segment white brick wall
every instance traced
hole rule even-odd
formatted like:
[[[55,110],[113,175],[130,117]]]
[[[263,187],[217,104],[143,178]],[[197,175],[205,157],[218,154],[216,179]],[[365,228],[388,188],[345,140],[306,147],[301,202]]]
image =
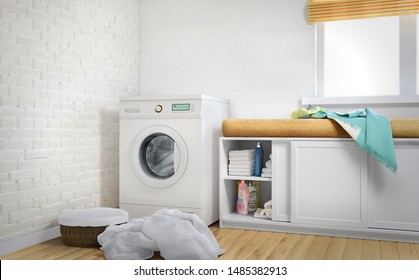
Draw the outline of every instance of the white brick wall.
[[[139,0],[0,0],[0,7],[0,184],[0,242],[56,226],[59,213],[66,209],[104,206],[118,207],[118,102],[120,96],[139,94]]]

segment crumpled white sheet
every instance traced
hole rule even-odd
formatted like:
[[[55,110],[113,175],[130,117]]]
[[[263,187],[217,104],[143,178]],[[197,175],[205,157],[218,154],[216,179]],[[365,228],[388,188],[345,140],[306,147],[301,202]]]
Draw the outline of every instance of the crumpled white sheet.
[[[160,255],[167,260],[180,260],[191,259],[202,260],[217,259],[219,255],[223,254],[226,250],[220,249],[217,241],[211,231],[196,214],[185,213],[175,209],[161,209],[150,216],[145,218],[133,219],[129,220],[126,224],[108,226],[103,233],[98,236],[98,241],[107,259],[112,260],[146,259],[150,258],[154,255],[154,251],[160,251]]]

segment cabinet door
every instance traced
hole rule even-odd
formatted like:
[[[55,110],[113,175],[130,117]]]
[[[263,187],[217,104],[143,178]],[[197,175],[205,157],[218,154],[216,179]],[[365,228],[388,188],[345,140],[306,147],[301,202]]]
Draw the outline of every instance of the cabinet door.
[[[292,141],[291,146],[291,223],[297,223],[352,227],[367,227],[367,154],[353,142],[342,140],[334,141]]]
[[[390,229],[411,230],[419,231],[419,142],[412,142],[410,145],[396,142],[395,146],[398,165],[398,170],[395,175],[388,169],[370,157],[368,162],[370,175],[369,184],[369,227]]]

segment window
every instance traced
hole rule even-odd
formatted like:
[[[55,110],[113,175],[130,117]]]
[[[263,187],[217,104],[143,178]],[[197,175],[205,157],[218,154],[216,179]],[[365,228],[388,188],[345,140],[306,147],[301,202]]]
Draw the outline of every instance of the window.
[[[419,15],[406,15],[402,16],[395,16],[316,23],[316,97],[394,96],[409,96],[416,101],[419,90],[419,45],[417,41],[419,37]]]

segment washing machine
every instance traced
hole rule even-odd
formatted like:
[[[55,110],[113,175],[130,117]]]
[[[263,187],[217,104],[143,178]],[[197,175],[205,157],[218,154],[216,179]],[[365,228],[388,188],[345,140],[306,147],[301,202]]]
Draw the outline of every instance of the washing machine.
[[[208,225],[218,220],[218,146],[221,129],[222,121],[228,117],[228,101],[223,99],[204,95],[195,96],[164,97],[148,96],[136,96],[124,97],[120,99],[120,127],[119,158],[120,208],[128,212],[131,219],[149,216],[159,209],[166,208],[176,209],[189,213],[196,213]]]

